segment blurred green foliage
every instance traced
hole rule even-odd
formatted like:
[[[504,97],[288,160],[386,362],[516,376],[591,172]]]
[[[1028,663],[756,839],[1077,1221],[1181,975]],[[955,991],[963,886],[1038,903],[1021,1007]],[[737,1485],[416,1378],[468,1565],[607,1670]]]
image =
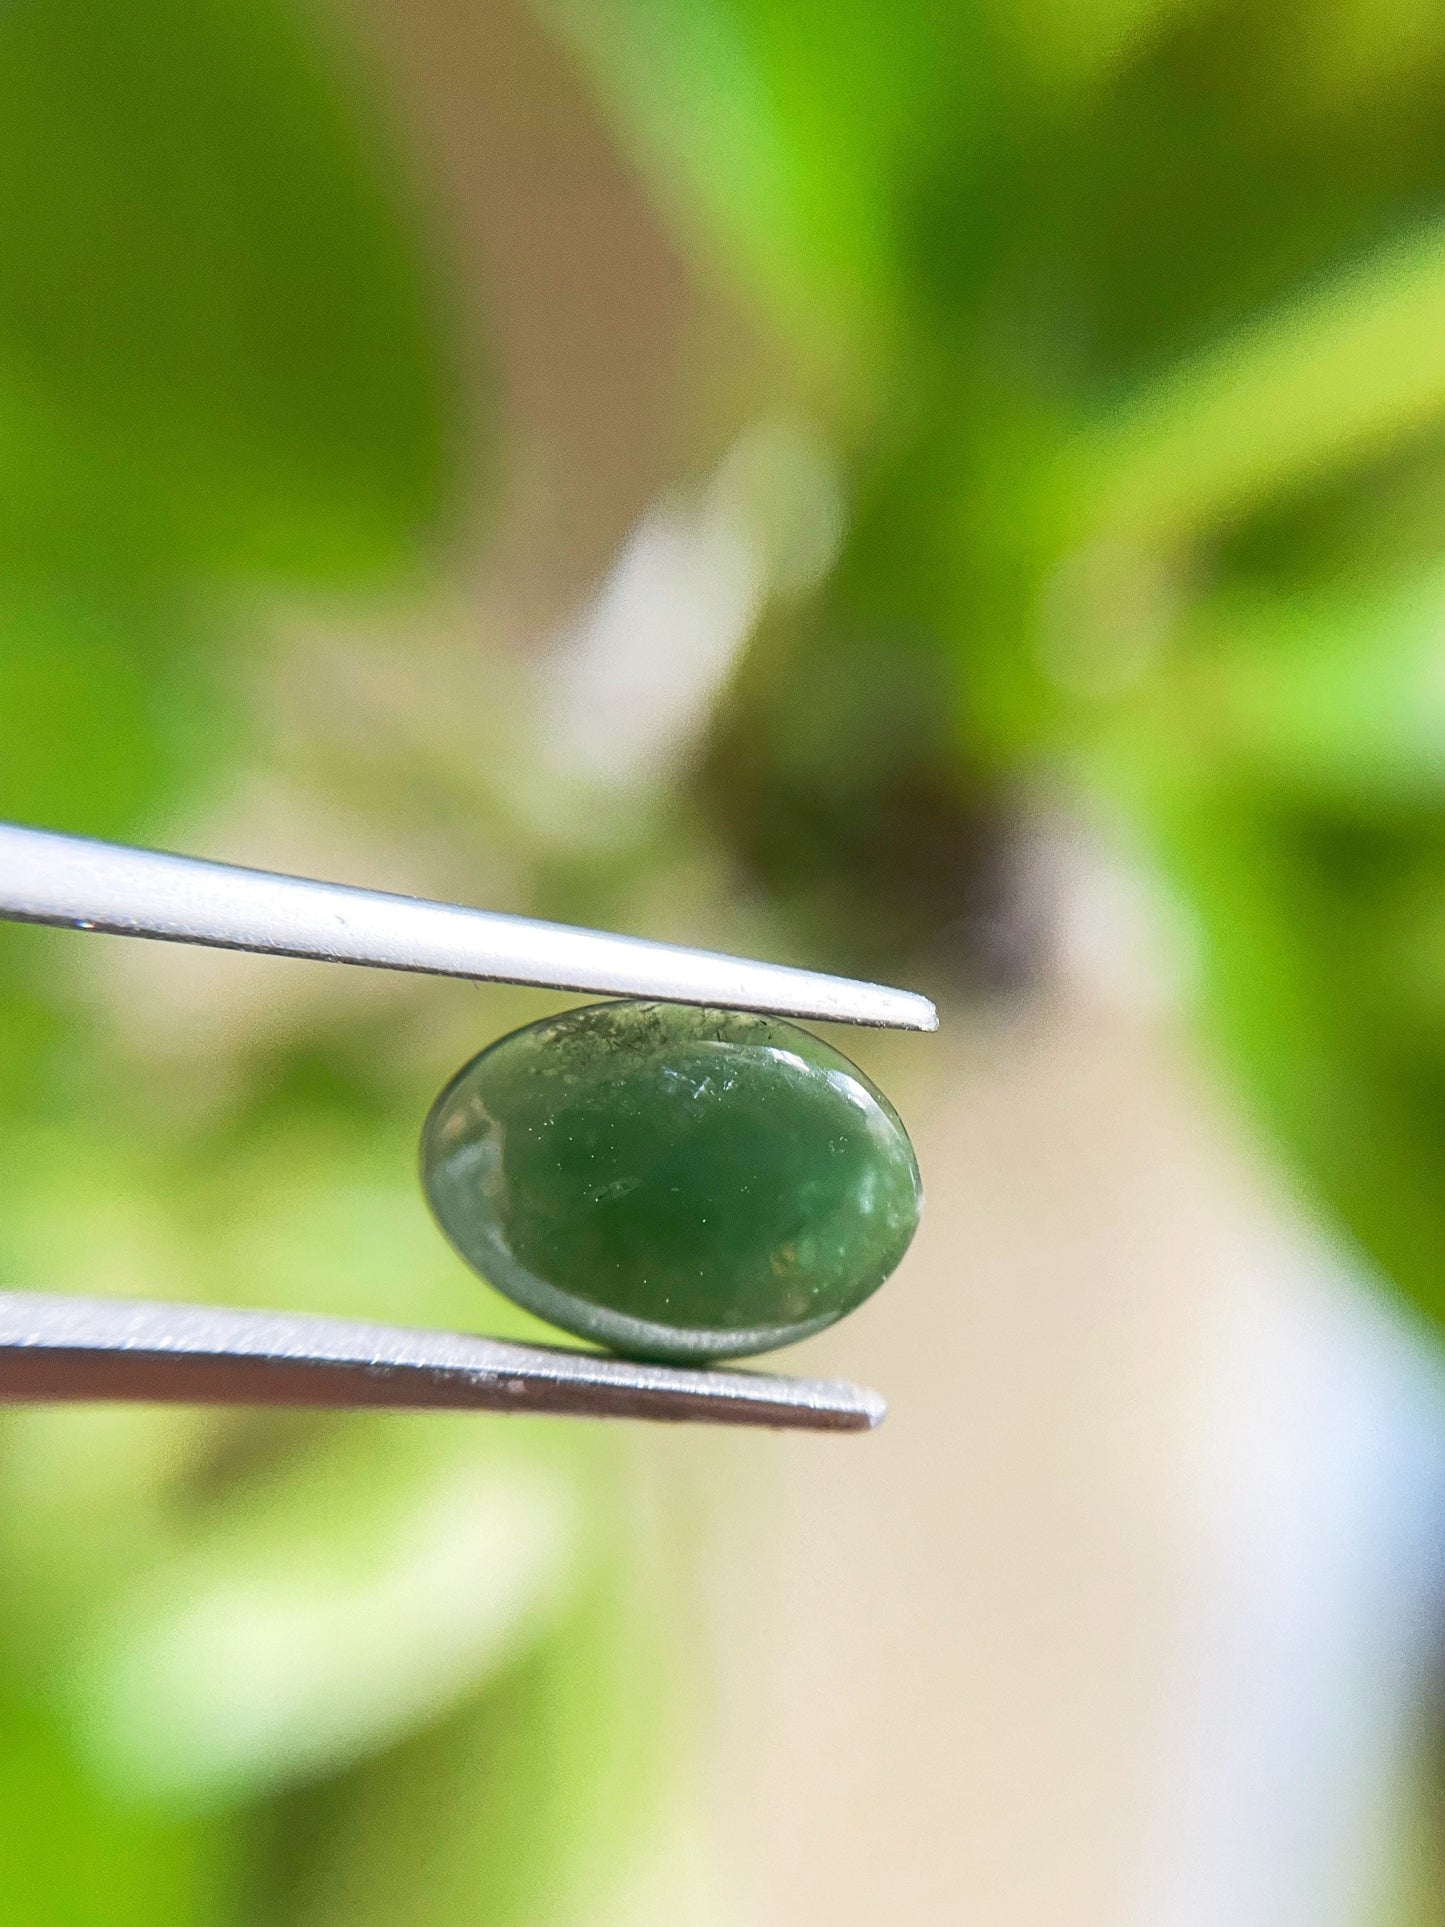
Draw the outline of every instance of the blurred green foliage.
[[[1445,1317],[1445,15],[1418,0],[1070,0],[541,0],[698,263],[741,293],[847,457],[851,531],[838,565],[813,597],[772,617],[714,741],[698,796],[812,934],[881,968],[963,920],[975,951],[1008,920],[1000,827],[1042,785],[1074,797],[1169,889],[1197,946],[1198,1009],[1313,1196],[1416,1303]],[[0,1915],[29,1923],[565,1923],[659,1797],[669,1712],[665,1664],[644,1604],[650,1544],[621,1506],[609,1446],[562,1431],[402,1421],[264,1423],[189,1413],[8,1413],[0,1430]],[[21,0],[0,13],[0,815],[104,835],[165,840],[244,768],[266,668],[264,596],[357,596],[421,573],[466,491],[486,421],[461,380],[443,257],[365,61],[294,0]],[[476,1298],[426,1225],[411,1177],[412,1136],[448,1038],[434,1005],[360,1005],[339,989],[292,1022],[256,1001],[238,1043],[217,998],[211,1044],[142,1071],[61,938],[0,928],[0,1282],[305,1305],[441,1323],[476,1317]],[[465,864],[476,793],[388,744],[359,753],[337,787],[372,799],[372,826],[442,817]],[[599,917],[597,863],[554,851],[548,875],[576,880],[554,913]]]
[[[6,510],[0,532],[8,565],[70,575],[83,554],[95,574],[257,576],[330,584],[405,558],[436,520],[447,485],[457,424],[404,204],[376,149],[374,117],[311,23],[283,0],[128,7],[105,0],[53,0],[6,10],[0,37],[0,358]]]
[[[861,774],[826,821],[856,851],[853,823],[920,789],[983,798],[1047,778],[1090,798],[1101,821],[1170,886],[1198,943],[1199,1010],[1315,1199],[1418,1304],[1445,1318],[1445,640],[1439,584],[1445,527],[1445,31],[1434,9],[1348,0],[1047,7],[1020,0],[825,7],[760,0],[560,0],[550,8],[688,233],[792,346],[803,383],[853,450],[855,520],[847,553],[790,646],[814,687],[859,672],[920,686],[910,663],[931,658],[951,692],[948,752],[914,732],[888,772]],[[739,736],[776,705],[766,688],[753,693]]]

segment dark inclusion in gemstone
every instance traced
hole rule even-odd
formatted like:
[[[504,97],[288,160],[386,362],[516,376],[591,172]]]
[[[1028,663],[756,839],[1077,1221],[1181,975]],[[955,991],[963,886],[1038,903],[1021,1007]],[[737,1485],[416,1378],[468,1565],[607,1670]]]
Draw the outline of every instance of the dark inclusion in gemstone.
[[[423,1127],[422,1180],[439,1224],[460,1254],[498,1290],[561,1328],[633,1357],[694,1362],[765,1351],[820,1331],[860,1305],[895,1270],[917,1228],[923,1195],[914,1150],[892,1105],[858,1068],[821,1040],[785,1021],[721,1010],[623,1000],[577,1009],[518,1030],[480,1053],[442,1092]]]

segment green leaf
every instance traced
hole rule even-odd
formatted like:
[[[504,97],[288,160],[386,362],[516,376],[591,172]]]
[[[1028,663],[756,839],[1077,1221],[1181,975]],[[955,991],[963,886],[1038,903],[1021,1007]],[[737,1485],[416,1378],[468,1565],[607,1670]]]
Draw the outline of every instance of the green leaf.
[[[469,1450],[454,1429],[419,1423],[398,1440],[385,1422],[360,1421],[317,1434],[303,1453],[294,1439],[285,1465],[231,1497],[119,1597],[109,1600],[69,1677],[75,1728],[87,1757],[106,1780],[189,1804],[224,1802],[331,1774],[438,1719],[536,1636],[567,1592],[577,1533],[577,1496],[562,1464],[545,1465],[524,1434],[472,1429]]]
[[[1096,534],[1135,541],[1179,541],[1244,516],[1266,499],[1366,457],[1400,436],[1436,422],[1445,411],[1445,230],[1433,225],[1371,259],[1359,260],[1181,363],[1080,435],[1062,457],[1061,468],[1082,524]]]
[[[1282,1152],[1314,1208],[1437,1322],[1445,1323],[1445,1196],[1438,1179],[1445,1158],[1445,1078],[1399,1023],[1387,981],[1391,953],[1379,944],[1379,915],[1402,871],[1418,872],[1423,859],[1445,883],[1445,846],[1424,830],[1376,829],[1290,805],[1196,756],[1179,738],[1140,738],[1098,775],[1126,803],[1141,838],[1188,907],[1199,942],[1199,1019],[1237,1078],[1246,1102]]]
[[[0,598],[0,817],[91,835],[118,837],[133,832],[180,787],[195,779],[223,744],[223,712],[195,647],[196,616],[176,596],[127,585],[25,580],[11,575]]]
[[[171,562],[329,582],[399,559],[438,521],[452,480],[451,385],[436,348],[439,313],[395,178],[394,154],[351,66],[290,0],[29,0],[0,12],[0,555],[54,544],[57,523],[70,529],[75,566],[93,566],[95,546],[149,544]]]
[[[228,1871],[227,1837],[223,1830],[111,1799],[87,1779],[52,1727],[31,1708],[5,1690],[0,1693],[0,1919],[32,1927],[205,1927],[228,1915],[224,1900]]]
[[[1188,654],[1168,699],[1176,722],[1224,764],[1299,801],[1331,802],[1356,815],[1445,805],[1445,575],[1438,569],[1385,593],[1285,598],[1212,598],[1191,618],[1183,641]]]

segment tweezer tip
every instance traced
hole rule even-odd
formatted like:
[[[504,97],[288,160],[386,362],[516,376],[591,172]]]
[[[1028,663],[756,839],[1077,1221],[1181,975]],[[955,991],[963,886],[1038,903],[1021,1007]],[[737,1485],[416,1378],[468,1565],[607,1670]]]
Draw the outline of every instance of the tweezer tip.
[[[888,1408],[886,1399],[878,1392],[865,1388],[858,1388],[858,1407],[866,1420],[865,1429],[872,1431],[879,1427],[887,1416]]]
[[[854,993],[843,1007],[832,1009],[825,1013],[836,1020],[872,1027],[927,1033],[938,1031],[939,1018],[936,1006],[928,997],[916,992],[870,984],[852,984],[845,981],[848,990]]]

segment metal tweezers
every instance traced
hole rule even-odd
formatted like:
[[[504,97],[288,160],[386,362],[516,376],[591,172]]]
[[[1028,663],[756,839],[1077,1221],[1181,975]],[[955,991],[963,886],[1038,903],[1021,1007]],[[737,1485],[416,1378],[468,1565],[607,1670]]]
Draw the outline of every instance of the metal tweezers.
[[[0,1291],[0,1403],[98,1400],[355,1408],[480,1410],[713,1422],[836,1431],[869,1429],[886,1410],[880,1395],[848,1383],[796,1379],[740,1370],[687,1369],[634,1362],[575,1349],[525,1345],[472,1335],[405,1329],[309,1315]],[[742,1009],[799,1018],[923,1031],[936,1029],[935,1007],[915,993],[766,963],[0,823],[0,919],[464,978]]]

